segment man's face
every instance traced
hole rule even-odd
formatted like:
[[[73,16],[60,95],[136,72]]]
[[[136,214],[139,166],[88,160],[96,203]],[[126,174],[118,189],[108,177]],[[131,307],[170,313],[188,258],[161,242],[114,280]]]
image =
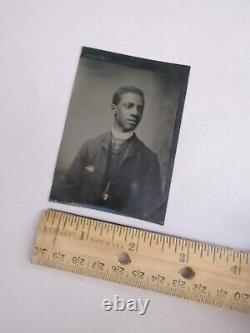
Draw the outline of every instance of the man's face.
[[[116,128],[123,132],[133,131],[136,128],[140,121],[142,117],[143,111],[144,106],[142,97],[134,93],[128,92],[121,96],[121,98],[119,102],[115,107],[113,104],[113,109],[115,113],[115,124]]]

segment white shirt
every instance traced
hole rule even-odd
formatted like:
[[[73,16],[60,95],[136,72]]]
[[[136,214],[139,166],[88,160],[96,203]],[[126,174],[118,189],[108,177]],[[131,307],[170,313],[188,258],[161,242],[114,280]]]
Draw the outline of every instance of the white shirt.
[[[112,137],[117,140],[121,141],[125,141],[132,137],[134,133],[134,131],[126,132],[122,132],[117,130],[113,128],[112,129]]]

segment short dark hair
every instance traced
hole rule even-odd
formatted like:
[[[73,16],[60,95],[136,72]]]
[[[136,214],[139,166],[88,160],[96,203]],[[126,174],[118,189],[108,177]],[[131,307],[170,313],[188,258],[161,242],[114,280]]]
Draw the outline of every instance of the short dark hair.
[[[112,104],[117,105],[120,101],[122,96],[127,93],[133,93],[138,95],[142,98],[143,102],[143,106],[145,104],[144,95],[143,91],[140,89],[136,87],[132,86],[125,86],[121,87],[117,90],[116,91],[113,96],[112,100]]]

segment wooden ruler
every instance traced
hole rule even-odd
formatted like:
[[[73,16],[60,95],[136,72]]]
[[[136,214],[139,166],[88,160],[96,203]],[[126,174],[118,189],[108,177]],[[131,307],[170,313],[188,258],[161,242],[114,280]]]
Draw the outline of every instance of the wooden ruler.
[[[49,209],[45,212],[40,225],[33,250],[32,263],[38,264],[121,283],[137,287],[153,290],[170,295],[250,313],[250,272],[249,253],[228,248],[221,247],[138,229],[114,224],[74,215]]]

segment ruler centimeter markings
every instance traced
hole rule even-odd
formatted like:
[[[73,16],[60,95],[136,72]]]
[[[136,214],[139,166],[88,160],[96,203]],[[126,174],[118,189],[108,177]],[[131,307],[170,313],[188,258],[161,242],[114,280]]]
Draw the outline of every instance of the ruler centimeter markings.
[[[250,313],[250,272],[249,253],[228,248],[222,247],[129,227],[96,220],[54,210],[48,209],[44,214],[37,235],[31,259],[32,263],[43,265],[63,270],[142,288],[156,291],[170,295],[249,313]],[[125,253],[130,260],[126,264],[118,261],[117,256]]]

